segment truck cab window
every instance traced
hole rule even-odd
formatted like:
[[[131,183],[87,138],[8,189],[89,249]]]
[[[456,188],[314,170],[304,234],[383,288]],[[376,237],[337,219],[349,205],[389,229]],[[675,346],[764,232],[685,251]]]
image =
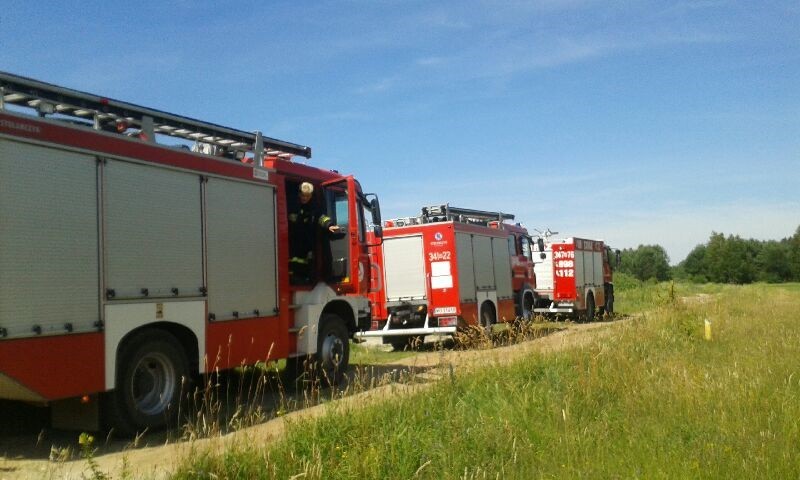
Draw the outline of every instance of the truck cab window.
[[[532,255],[531,240],[527,237],[522,237],[521,239],[522,255],[524,255],[528,260],[532,260],[533,256]]]
[[[330,251],[330,260],[329,268],[331,281],[348,281],[350,276],[350,248],[347,234],[350,222],[348,192],[344,185],[337,185],[333,187],[326,188],[325,194],[327,210],[332,225],[340,226],[339,232],[327,234]]]
[[[359,242],[361,243],[365,242],[366,236],[366,232],[367,228],[370,228],[369,223],[370,218],[371,218],[370,214],[369,205],[366,203],[360,203],[360,207],[358,210],[358,234]]]
[[[334,208],[330,210],[333,212],[332,219],[334,224],[338,225],[344,229],[346,229],[349,223],[349,214],[347,192],[335,192],[333,202]]]

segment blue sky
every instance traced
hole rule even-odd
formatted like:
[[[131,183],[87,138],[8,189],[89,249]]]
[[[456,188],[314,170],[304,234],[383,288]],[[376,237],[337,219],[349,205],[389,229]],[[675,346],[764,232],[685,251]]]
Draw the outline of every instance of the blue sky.
[[[0,14],[0,69],[71,87],[312,146],[314,165],[355,174],[367,190],[379,193],[385,217],[414,215],[422,205],[446,202],[463,207],[511,212],[530,229],[551,229],[567,235],[602,238],[618,248],[661,243],[675,264],[714,230],[767,240],[790,236],[800,224],[800,6],[799,2],[534,0],[530,1],[252,1],[35,2],[7,0]]]

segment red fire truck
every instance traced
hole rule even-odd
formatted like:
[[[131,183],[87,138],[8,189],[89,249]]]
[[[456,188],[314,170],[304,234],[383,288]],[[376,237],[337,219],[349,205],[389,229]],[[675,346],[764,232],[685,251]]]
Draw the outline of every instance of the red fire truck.
[[[577,314],[579,319],[592,322],[597,312],[601,317],[604,313],[613,314],[614,294],[612,264],[612,249],[606,246],[603,241],[577,238],[573,237],[559,240],[552,240],[548,237],[546,242],[542,237],[538,239],[535,247],[534,258],[537,283],[535,291],[536,297],[534,312],[544,314]]]
[[[388,220],[383,227],[383,244],[371,250],[375,264],[376,284],[371,295],[373,320],[371,331],[358,333],[359,337],[382,337],[384,342],[401,349],[412,339],[430,335],[445,336],[454,334],[459,326],[480,325],[489,328],[497,322],[509,322],[518,317],[529,318],[533,307],[535,281],[533,274],[531,238],[525,228],[505,221],[514,219],[514,215],[453,207],[449,205],[437,205],[423,208],[420,216]]]
[[[56,427],[97,429],[105,422],[125,434],[160,427],[175,420],[184,378],[270,359],[289,359],[290,365],[311,357],[334,383],[348,366],[350,336],[370,325],[369,290],[370,271],[366,224],[381,225],[377,199],[364,194],[355,178],[290,161],[293,156],[311,157],[308,147],[5,73],[0,73],[0,398],[51,405],[53,423]],[[297,207],[300,182],[314,185],[313,206],[340,227],[338,232],[312,230],[307,275],[301,282],[289,276],[289,212]],[[380,238],[380,228],[370,234]]]

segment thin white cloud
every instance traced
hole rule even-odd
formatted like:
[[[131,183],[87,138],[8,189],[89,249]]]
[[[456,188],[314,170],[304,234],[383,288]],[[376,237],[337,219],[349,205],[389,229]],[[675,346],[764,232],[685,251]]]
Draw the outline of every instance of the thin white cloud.
[[[445,85],[449,87],[455,84],[479,80],[508,78],[538,70],[551,69],[625,53],[675,45],[688,45],[729,42],[734,40],[733,36],[701,31],[677,31],[635,32],[593,33],[555,36],[547,33],[530,33],[518,34],[512,29],[505,33],[493,32],[489,41],[475,41],[459,49],[448,48],[447,53],[422,56],[405,65],[390,77],[358,87],[356,93],[385,93],[396,89],[407,90],[424,85]]]
[[[382,78],[374,82],[362,85],[355,89],[355,93],[363,95],[364,94],[371,94],[385,92],[392,89],[402,81],[399,77],[396,76],[392,77],[388,77]]]

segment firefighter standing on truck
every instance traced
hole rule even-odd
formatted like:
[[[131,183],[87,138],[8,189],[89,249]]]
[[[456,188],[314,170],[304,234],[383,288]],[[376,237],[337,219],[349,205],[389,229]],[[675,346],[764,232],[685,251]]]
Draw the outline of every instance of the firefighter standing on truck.
[[[319,210],[313,201],[314,186],[308,182],[303,182],[299,185],[298,192],[299,205],[288,215],[289,224],[290,254],[289,267],[291,282],[295,284],[310,284],[314,280],[312,276],[314,248],[317,228],[327,233],[340,232],[340,227],[332,222],[331,218]]]

